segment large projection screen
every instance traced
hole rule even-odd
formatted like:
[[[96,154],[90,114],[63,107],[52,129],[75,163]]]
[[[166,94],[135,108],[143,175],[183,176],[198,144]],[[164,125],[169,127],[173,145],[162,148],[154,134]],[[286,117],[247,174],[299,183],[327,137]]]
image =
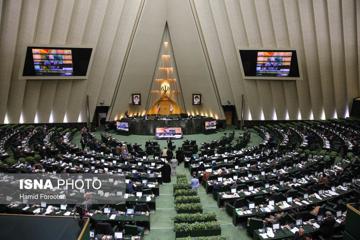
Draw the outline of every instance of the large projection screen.
[[[296,80],[301,79],[300,66],[298,58],[297,51],[293,49],[292,50],[274,49],[271,50],[267,49],[240,49],[240,57],[242,69],[243,77],[246,79],[269,80]]]
[[[75,46],[62,46],[36,45],[26,46],[24,53],[24,59],[20,74],[20,79],[30,79],[35,80],[40,79],[87,79],[92,60],[93,47]]]

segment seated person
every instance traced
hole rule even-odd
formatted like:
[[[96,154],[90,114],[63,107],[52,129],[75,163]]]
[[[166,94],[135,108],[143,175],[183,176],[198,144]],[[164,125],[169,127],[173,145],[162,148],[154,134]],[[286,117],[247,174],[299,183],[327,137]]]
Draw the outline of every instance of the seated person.
[[[321,223],[320,225],[319,234],[327,239],[328,238],[329,238],[333,235],[334,231],[335,219],[333,215],[330,211],[326,211],[325,213],[325,217]]]
[[[279,223],[280,219],[285,216],[285,213],[284,212],[280,212],[278,213],[273,214],[275,215],[271,215],[267,218],[265,218],[265,224],[269,224],[271,225],[275,223]]]
[[[205,171],[205,168],[204,163],[201,163],[198,167],[198,171]]]
[[[210,173],[205,171],[202,177],[202,182],[204,182],[204,183],[209,179],[210,175]]]
[[[121,155],[124,159],[128,159],[129,157],[129,152],[126,145],[124,144],[123,144],[120,149],[121,153]]]
[[[133,177],[135,180],[136,181],[141,179],[141,177],[140,173],[136,171],[136,172],[133,173]]]
[[[131,194],[135,193],[135,191],[132,181],[129,181],[126,186],[126,192]]]
[[[305,232],[303,228],[301,226],[298,231],[295,234],[293,239],[296,240],[311,240],[311,238],[310,237],[305,235]]]
[[[216,161],[212,161],[211,166],[212,170],[215,171],[216,169]]]
[[[306,221],[306,220],[311,219],[315,217],[316,219],[316,216],[321,215],[321,212],[323,212],[323,208],[320,206],[316,206],[311,210],[310,211],[308,210],[297,212],[295,213],[297,214],[295,214],[297,218],[301,218]]]

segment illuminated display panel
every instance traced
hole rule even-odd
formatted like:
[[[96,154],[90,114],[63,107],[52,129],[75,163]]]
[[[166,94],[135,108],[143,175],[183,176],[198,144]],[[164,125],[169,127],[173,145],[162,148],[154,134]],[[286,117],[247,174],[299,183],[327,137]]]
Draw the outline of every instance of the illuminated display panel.
[[[116,126],[117,130],[124,131],[128,132],[129,130],[129,123],[127,122],[116,122]]]
[[[73,72],[72,49],[54,49],[32,48],[32,54],[34,65],[34,70],[36,75],[41,76],[73,76]]]
[[[205,121],[205,130],[212,130],[216,129],[217,122],[215,121]]]
[[[164,139],[173,138],[177,139],[182,138],[182,129],[179,127],[158,127],[157,129],[156,127],[155,135],[157,139]]]
[[[21,74],[21,78],[28,79],[86,79],[88,74],[88,70],[91,63],[91,57],[93,48],[81,47],[58,47],[36,46],[29,46],[27,49]]]
[[[300,72],[296,50],[240,50],[240,55],[242,67],[245,79],[258,79],[293,80],[300,79]]]
[[[289,77],[292,56],[292,52],[260,52],[260,50],[257,54],[256,72],[256,76],[261,76],[282,77]]]

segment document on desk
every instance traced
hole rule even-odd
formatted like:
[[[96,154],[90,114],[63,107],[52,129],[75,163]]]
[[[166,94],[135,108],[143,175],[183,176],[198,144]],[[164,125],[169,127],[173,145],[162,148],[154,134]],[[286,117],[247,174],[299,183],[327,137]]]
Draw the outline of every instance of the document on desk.
[[[269,207],[265,207],[260,209],[262,210],[260,211],[265,212],[271,212],[271,209]]]
[[[283,204],[279,207],[282,209],[289,208],[290,206],[288,203],[283,201]]]
[[[300,230],[296,227],[295,227],[290,230],[290,231],[295,234],[298,230],[299,231]]]
[[[115,220],[116,216],[116,214],[113,214],[110,216],[110,220]]]
[[[333,191],[329,190],[329,194],[333,196],[335,196],[339,195],[339,194]]]
[[[71,212],[68,211],[63,214],[65,216],[70,216]]]
[[[322,198],[316,193],[314,194],[317,199],[322,200]]]
[[[36,209],[32,212],[35,214],[36,214],[40,213],[41,209],[39,208]]]
[[[313,227],[317,229],[321,227],[320,226],[318,223],[313,223],[313,225],[312,223]]]
[[[266,233],[263,233],[259,234],[263,239],[267,239],[268,237]]]
[[[31,207],[27,206],[25,207],[21,210],[25,211],[29,209]]]
[[[271,228],[269,229],[268,227],[268,230],[266,234],[267,234],[267,236],[271,237],[269,238],[274,238],[275,236],[275,235]]]

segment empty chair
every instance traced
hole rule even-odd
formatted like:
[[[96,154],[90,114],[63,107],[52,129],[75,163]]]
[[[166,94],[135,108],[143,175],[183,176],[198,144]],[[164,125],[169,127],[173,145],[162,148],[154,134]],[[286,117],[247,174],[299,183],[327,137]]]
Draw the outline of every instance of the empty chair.
[[[275,192],[277,193],[273,193],[270,198],[270,199],[276,201],[274,202],[279,202],[285,200],[285,198],[282,193]]]
[[[135,212],[149,212],[150,210],[147,204],[136,204],[135,207]]]
[[[255,203],[255,205],[257,205],[261,204],[265,202],[265,198],[262,196],[255,196],[251,199],[250,199],[248,203],[253,202],[251,203]]]
[[[125,212],[126,212],[126,207],[127,209],[126,204],[127,203],[118,203],[120,204],[116,204],[116,205],[112,207],[118,211]]]
[[[144,234],[144,228],[134,225],[130,225],[128,224],[124,226],[124,231],[126,236],[143,236]]]
[[[112,227],[110,223],[100,222],[98,223],[96,223],[95,228],[95,232],[96,234],[109,235],[113,235],[114,233],[114,229]]]
[[[285,213],[280,219],[279,221],[281,225],[284,225],[293,223],[293,222],[297,220],[293,218],[292,219],[291,215],[290,215],[287,213]]]
[[[290,190],[286,192],[286,196],[289,197],[295,198],[299,196],[300,194],[297,190],[291,189]]]
[[[243,198],[236,200],[234,203],[234,207],[236,208],[240,208],[246,206],[247,206],[247,202],[245,198]]]
[[[142,193],[143,191],[143,195],[152,195],[153,193],[153,191],[149,188],[145,188],[147,189],[143,189]]]
[[[250,217],[252,218],[248,218],[247,225],[247,232],[249,236],[253,237],[253,235],[254,231],[260,229],[264,227],[264,223],[262,219],[260,218],[256,218]]]

